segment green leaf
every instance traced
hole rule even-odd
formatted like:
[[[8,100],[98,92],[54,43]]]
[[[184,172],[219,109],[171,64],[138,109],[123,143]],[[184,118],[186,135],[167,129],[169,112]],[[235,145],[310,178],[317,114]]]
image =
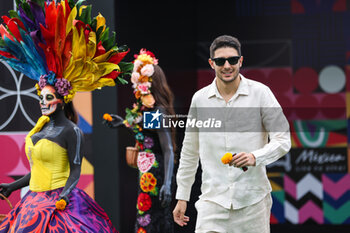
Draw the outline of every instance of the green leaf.
[[[82,4],[85,0],[80,0],[74,5],[76,5],[78,9],[79,9]],[[78,10],[78,12],[79,12],[79,11]]]
[[[89,24],[90,26],[91,22],[91,13],[92,7],[93,6],[89,5],[83,10],[81,17],[82,17],[82,21],[86,24]]]
[[[131,109],[127,108],[125,110],[126,114],[131,114]]]
[[[113,48],[114,44],[115,44],[116,34],[115,32],[112,32],[112,36],[106,40],[105,41],[104,40],[102,44],[106,51],[108,51]]]
[[[123,72],[128,72],[133,70],[134,64],[130,62],[121,62],[118,64],[120,68]]]
[[[124,79],[118,76],[117,79],[119,80],[120,84],[123,84],[124,85],[129,83]]]
[[[45,1],[43,0],[33,0],[31,1],[37,3],[40,7],[44,9],[45,3]]]
[[[7,46],[3,39],[0,37],[0,47],[6,47]]]
[[[11,10],[7,13],[9,13],[10,18],[18,18],[19,20],[19,16],[17,12],[13,10]]]
[[[94,32],[96,32],[97,21],[96,17],[92,20],[91,25],[91,27]]]
[[[75,5],[75,4],[74,0],[68,0],[68,3],[71,9],[73,9]]]
[[[126,118],[127,122],[131,125],[133,123],[134,119],[135,118],[131,115],[127,115]]]
[[[101,35],[100,42],[101,40],[103,44],[104,43],[105,39],[106,41],[109,35],[109,28],[107,27],[103,33]]]
[[[27,16],[32,20],[34,20],[33,17],[32,13],[31,12],[29,3],[25,2],[22,3],[22,8]]]
[[[15,3],[16,1],[16,6],[18,9],[21,4],[23,2],[21,0],[16,0]]]
[[[129,49],[127,45],[121,45],[123,46],[119,46],[118,51],[120,52],[124,52],[128,50]]]
[[[103,31],[103,27],[101,27],[97,30],[96,35],[97,39],[97,43],[102,40],[100,40],[100,39],[102,31]]]

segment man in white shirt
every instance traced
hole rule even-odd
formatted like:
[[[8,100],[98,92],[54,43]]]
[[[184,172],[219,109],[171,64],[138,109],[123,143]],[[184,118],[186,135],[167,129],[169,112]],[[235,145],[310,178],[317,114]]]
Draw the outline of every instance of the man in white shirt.
[[[210,47],[210,55],[209,64],[215,71],[216,76],[213,82],[195,93],[192,99],[189,116],[193,119],[204,119],[213,115],[222,123],[220,129],[205,130],[201,129],[194,130],[187,127],[181,153],[179,168],[177,174],[177,190],[176,197],[178,201],[173,213],[174,221],[181,226],[186,226],[189,219],[185,214],[199,161],[201,162],[202,176],[201,195],[195,205],[198,212],[196,226],[196,233],[218,232],[245,233],[270,233],[270,226],[269,222],[272,203],[271,194],[271,187],[267,177],[265,166],[277,160],[289,151],[291,146],[289,126],[280,106],[270,89],[263,84],[243,77],[239,72],[243,61],[240,42],[235,37],[224,35],[215,39]],[[222,164],[221,157],[228,152],[235,154],[229,164]],[[245,171],[241,168],[249,168]]]

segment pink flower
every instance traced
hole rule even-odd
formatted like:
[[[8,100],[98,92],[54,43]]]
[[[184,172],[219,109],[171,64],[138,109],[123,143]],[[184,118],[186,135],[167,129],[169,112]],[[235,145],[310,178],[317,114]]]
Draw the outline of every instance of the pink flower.
[[[143,82],[142,85],[144,85],[150,88],[151,86],[151,82]]]
[[[154,164],[155,160],[155,155],[152,153],[145,152],[143,151],[144,152],[139,152],[137,160],[137,165],[139,169],[142,173],[146,173],[147,172],[151,169],[153,164]]]
[[[146,214],[145,216],[141,216],[137,218],[137,220],[140,226],[141,225],[142,227],[146,227],[151,221],[151,217],[150,214]]]
[[[55,84],[55,87],[57,91],[61,96],[65,96],[69,94],[69,90],[73,89],[72,88],[72,87],[70,83],[67,79],[63,78],[60,78],[59,80],[58,78]]]
[[[137,72],[133,72],[131,76],[131,81],[133,84],[137,83],[140,76],[141,75]]]
[[[147,76],[148,77],[152,76],[154,72],[154,68],[153,65],[149,64],[145,65],[141,70],[141,74],[144,76]]]
[[[42,89],[46,86],[47,82],[44,75],[41,75],[38,83],[40,87],[40,89]]]
[[[153,64],[156,65],[158,64],[158,58],[157,60],[154,56],[153,60]]]
[[[148,91],[148,87],[149,89],[148,85],[142,84],[140,85],[138,85],[138,90],[140,90],[142,94],[148,94],[149,92]]]

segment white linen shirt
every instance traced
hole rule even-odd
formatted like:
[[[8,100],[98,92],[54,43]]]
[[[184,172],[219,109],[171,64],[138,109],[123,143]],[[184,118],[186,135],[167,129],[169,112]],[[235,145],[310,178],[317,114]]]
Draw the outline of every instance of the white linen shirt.
[[[231,111],[247,108],[253,109],[257,114],[251,114],[245,115],[243,110],[239,115],[240,121],[232,120],[227,117],[223,124],[227,127],[234,122],[238,126],[242,126],[239,131],[230,130],[217,132],[196,132],[186,129],[182,147],[179,168],[177,174],[177,188],[176,199],[189,201],[191,190],[200,159],[202,171],[201,200],[209,200],[227,208],[239,209],[256,203],[263,199],[272,190],[267,176],[265,166],[277,160],[289,151],[291,146],[289,126],[280,106],[270,89],[262,83],[247,79],[240,74],[241,81],[236,92],[227,103],[219,93],[216,84],[216,79],[209,85],[196,92],[193,96],[190,109],[202,108],[225,109]],[[221,163],[221,157],[228,152],[234,153],[245,152],[253,153],[256,159],[256,166],[251,167],[245,172],[241,169]],[[273,130],[277,123],[280,130]],[[203,118],[203,116],[191,116],[194,117]],[[279,114],[274,114],[279,111]]]

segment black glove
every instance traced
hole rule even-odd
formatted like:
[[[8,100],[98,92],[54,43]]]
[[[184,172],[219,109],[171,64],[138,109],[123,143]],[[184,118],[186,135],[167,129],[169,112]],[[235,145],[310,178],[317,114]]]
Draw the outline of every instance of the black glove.
[[[11,183],[3,183],[1,184],[0,185],[0,193],[6,197],[9,197],[12,192],[14,191],[12,186]],[[0,198],[3,199],[1,196]]]
[[[61,199],[65,200],[67,206],[69,203],[69,198],[65,196],[61,196],[60,194],[59,199],[60,201]]]
[[[29,181],[31,176],[31,173],[28,173],[28,174],[17,180],[11,183],[4,183],[0,184],[0,193],[4,195],[5,197],[9,197],[10,196],[12,192],[16,190],[24,187],[29,185]]]
[[[170,205],[172,198],[171,188],[170,185],[164,185],[166,184],[162,185],[161,189],[160,190],[159,199],[161,202],[161,206],[164,208]]]
[[[117,128],[124,125],[123,120],[124,122],[124,119],[118,115],[114,114],[109,114],[112,118],[112,120],[111,121],[105,120],[104,119],[102,123],[106,125],[107,127],[112,128]]]

